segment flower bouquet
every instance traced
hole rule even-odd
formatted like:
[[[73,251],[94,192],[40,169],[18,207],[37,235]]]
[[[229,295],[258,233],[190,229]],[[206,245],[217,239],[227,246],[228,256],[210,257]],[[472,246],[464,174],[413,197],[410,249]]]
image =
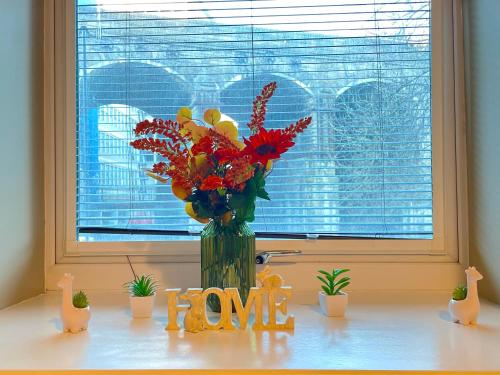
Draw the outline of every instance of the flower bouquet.
[[[206,109],[202,120],[193,119],[191,109],[184,107],[179,109],[175,121],[158,119],[140,121],[135,128],[137,139],[131,142],[131,146],[140,150],[147,150],[162,156],[165,160],[154,164],[147,174],[163,183],[170,180],[173,194],[185,202],[186,213],[195,220],[207,224],[201,235],[202,288],[215,287],[238,287],[244,303],[250,287],[255,286],[255,236],[246,223],[254,220],[255,202],[257,198],[269,200],[269,196],[265,189],[265,179],[271,170],[273,162],[294,145],[294,140],[298,133],[303,132],[311,122],[311,117],[303,118],[283,129],[266,130],[264,126],[266,107],[276,88],[276,83],[272,82],[264,87],[253,103],[253,113],[247,126],[252,133],[248,139],[238,140],[238,127],[231,120],[216,109]],[[213,310],[221,309],[216,298],[207,301]]]

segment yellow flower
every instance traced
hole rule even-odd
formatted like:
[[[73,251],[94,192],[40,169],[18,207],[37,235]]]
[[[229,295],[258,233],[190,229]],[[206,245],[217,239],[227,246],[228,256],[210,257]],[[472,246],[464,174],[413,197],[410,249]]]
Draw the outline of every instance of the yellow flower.
[[[218,133],[225,136],[232,141],[237,140],[238,136],[238,130],[234,123],[230,121],[223,121],[214,125],[214,130]]]
[[[183,200],[184,200],[191,195],[192,192],[187,190],[180,185],[182,184],[180,184],[173,179],[172,180],[171,186],[172,192],[178,199]]]
[[[204,136],[208,134],[208,128],[196,124],[192,121],[187,121],[189,122],[184,123],[181,132],[182,136],[183,135],[187,134],[188,132],[191,134],[191,138],[194,143],[196,143]]]
[[[192,202],[187,202],[185,206],[185,210],[188,215],[195,220],[201,223],[205,224],[209,222],[209,219],[207,218],[199,218],[196,214],[193,207]]]
[[[176,121],[180,124],[184,124],[192,120],[192,112],[190,108],[186,107],[183,107],[179,109],[176,116]]]
[[[218,124],[221,119],[221,114],[219,110],[215,109],[211,108],[213,109],[207,109],[204,114],[204,121],[209,124],[212,125]]]

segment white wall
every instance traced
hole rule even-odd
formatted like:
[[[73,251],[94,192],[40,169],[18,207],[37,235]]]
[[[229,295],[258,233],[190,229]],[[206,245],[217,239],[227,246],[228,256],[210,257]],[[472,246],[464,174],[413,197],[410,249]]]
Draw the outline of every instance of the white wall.
[[[500,38],[500,0],[469,0],[465,3],[466,19],[466,49],[468,60],[467,74],[468,90],[468,130],[469,161],[468,170],[469,175],[470,249],[470,263],[477,266],[485,277],[479,284],[480,294],[500,304]]]
[[[0,308],[37,294],[43,291],[43,156],[42,67],[42,28],[43,0],[0,0],[0,183]]]

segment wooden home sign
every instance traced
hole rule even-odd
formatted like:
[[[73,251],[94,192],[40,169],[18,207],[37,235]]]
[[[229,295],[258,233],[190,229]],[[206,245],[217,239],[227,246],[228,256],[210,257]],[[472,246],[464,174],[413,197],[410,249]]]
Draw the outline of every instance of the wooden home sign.
[[[209,288],[204,290],[200,288],[189,288],[183,295],[180,288],[166,290],[168,306],[168,323],[165,330],[180,330],[177,320],[179,311],[186,310],[183,324],[186,332],[199,332],[205,330],[223,330],[246,329],[253,307],[254,313],[254,322],[252,326],[253,330],[294,330],[294,316],[287,316],[288,302],[292,295],[292,287],[283,285],[283,280],[281,276],[276,274],[270,274],[270,269],[266,267],[263,271],[258,274],[257,278],[262,286],[251,288],[245,306],[242,302],[237,288]],[[221,311],[219,320],[215,323],[211,322],[207,316],[206,304],[208,296],[212,294],[216,295],[220,299]],[[265,297],[267,301],[267,322],[264,321],[263,310],[263,304]],[[235,326],[232,317],[232,309],[233,303],[239,324]],[[285,316],[284,321],[278,321],[276,317],[277,310]],[[188,302],[190,304],[178,304],[179,298]]]

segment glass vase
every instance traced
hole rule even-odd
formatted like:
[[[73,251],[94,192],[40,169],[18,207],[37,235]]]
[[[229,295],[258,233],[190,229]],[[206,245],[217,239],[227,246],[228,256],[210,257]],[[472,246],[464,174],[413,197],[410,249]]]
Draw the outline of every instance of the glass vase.
[[[215,287],[223,289],[229,287],[233,287],[238,288],[242,302],[246,303],[250,288],[255,286],[255,234],[245,222],[241,223],[233,223],[225,225],[217,221],[211,221],[205,227],[201,233],[201,286],[204,290],[210,287]],[[207,303],[211,310],[215,312],[220,312],[220,302],[217,296],[213,295],[208,296]]]

